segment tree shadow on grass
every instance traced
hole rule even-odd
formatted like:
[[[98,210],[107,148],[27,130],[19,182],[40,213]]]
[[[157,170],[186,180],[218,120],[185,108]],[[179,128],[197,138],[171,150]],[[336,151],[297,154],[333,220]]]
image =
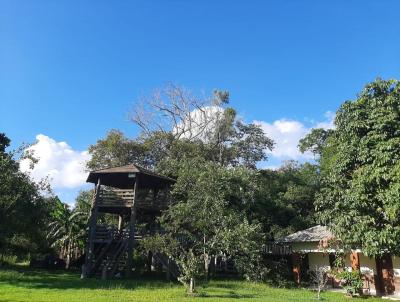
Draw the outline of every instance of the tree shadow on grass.
[[[206,284],[202,284],[202,287],[207,288],[220,288],[227,289],[236,290],[240,288],[244,288],[244,287],[238,284],[232,283],[218,282],[214,282],[210,284],[204,283]]]
[[[94,278],[80,279],[80,272],[76,271],[54,270],[36,269],[17,267],[3,269],[0,275],[0,282],[12,285],[17,287],[43,289],[120,289],[128,289],[132,290],[137,289],[155,289],[176,287],[176,283],[164,280],[159,277],[147,276],[138,276],[131,279],[120,279],[102,280]]]
[[[167,289],[181,286],[180,283],[167,281],[159,276],[149,276],[144,275],[136,276],[131,279],[122,279],[102,280],[94,278],[80,279],[80,271],[34,269],[25,267],[11,267],[2,270],[0,273],[0,284],[9,284],[19,288],[34,289],[53,289],[57,290],[76,289],[102,289],[106,290],[123,289],[131,290],[140,289],[146,289],[150,290],[159,289]],[[210,282],[199,283],[199,293],[195,296],[201,299],[213,298],[216,299],[249,299],[258,297],[258,295],[249,293],[241,293],[239,291],[249,289],[245,286],[236,282],[224,282],[224,280],[218,280]]]
[[[233,282],[214,281],[210,283],[201,283],[201,290],[198,296],[204,298],[215,298],[244,299],[257,298],[259,295],[251,293],[240,293],[237,291],[244,290],[248,290],[250,289],[241,283]]]
[[[256,298],[259,296],[252,294],[240,294],[234,291],[227,291],[223,293],[214,294],[206,293],[201,293],[196,297],[205,298],[213,298],[228,299],[226,298],[233,299],[245,299]]]

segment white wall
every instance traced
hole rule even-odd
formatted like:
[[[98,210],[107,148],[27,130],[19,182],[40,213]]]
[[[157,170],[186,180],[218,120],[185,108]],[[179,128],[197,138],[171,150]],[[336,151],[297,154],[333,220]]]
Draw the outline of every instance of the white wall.
[[[393,256],[392,258],[394,273],[395,277],[400,277],[400,257],[398,256]]]
[[[307,252],[318,251],[318,245],[320,245],[316,242],[295,242],[297,243],[292,243],[292,251],[295,252],[301,252],[305,253]]]
[[[376,273],[376,263],[374,258],[368,257],[360,253],[359,252],[360,260],[360,267],[361,273],[367,273],[372,274],[372,275]]]
[[[308,255],[309,265],[309,269],[311,270],[315,270],[316,267],[323,267],[329,269],[330,269],[329,259],[329,255],[324,253],[319,252],[315,252],[313,253],[309,253]]]
[[[329,269],[330,267],[329,259],[329,255],[322,252],[312,252],[308,254],[309,262],[309,266],[310,270],[315,270],[315,266],[320,267],[325,267]],[[360,269],[362,273],[369,273],[373,275],[376,271],[376,266],[375,259],[366,256],[362,254],[358,254],[360,255]],[[395,272],[397,268],[398,273],[400,277],[400,259],[398,256],[397,258],[393,257],[393,261]],[[351,272],[351,267],[350,256],[348,253],[345,258],[345,268]]]

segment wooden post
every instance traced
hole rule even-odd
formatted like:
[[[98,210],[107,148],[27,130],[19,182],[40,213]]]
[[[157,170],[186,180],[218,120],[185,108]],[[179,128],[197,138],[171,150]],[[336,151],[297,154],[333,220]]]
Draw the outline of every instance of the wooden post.
[[[121,215],[119,215],[118,228],[118,232],[121,232],[123,225],[123,216]]]
[[[151,273],[152,269],[153,256],[153,252],[151,251],[148,252],[147,261],[147,272],[150,273]]]
[[[129,224],[129,235],[127,253],[127,268],[126,266],[127,272],[126,270],[127,277],[130,277],[132,272],[133,264],[133,259],[134,237],[135,230],[136,216],[136,205],[135,205],[138,194],[139,186],[139,178],[137,173],[136,176],[134,187],[134,191],[133,204],[132,204],[130,217]]]
[[[353,271],[360,271],[360,257],[358,253],[354,251],[350,254],[350,260],[351,266]]]
[[[293,267],[292,272],[293,270],[293,275],[295,283],[299,286],[301,283],[301,256],[299,253],[295,252],[293,252],[292,257],[292,263]]]
[[[394,279],[394,272],[392,258],[390,254],[385,254],[382,258],[382,274],[384,287],[385,289],[385,293],[389,295],[393,294],[395,290]]]
[[[98,213],[98,207],[97,203],[100,192],[101,186],[101,181],[99,177],[97,184],[95,188],[95,192],[91,208],[91,213],[89,218],[88,227],[89,225],[88,232],[88,241],[86,244],[85,259],[84,272],[82,272],[83,277],[88,277],[92,268],[92,264],[94,256],[94,240],[96,229],[96,225]]]
[[[392,259],[390,254],[386,254],[376,258],[376,269],[375,284],[376,290],[378,294],[382,295],[389,294],[387,295],[393,294],[395,290],[394,279],[394,273]]]
[[[171,261],[169,257],[168,256],[167,263],[166,274],[166,278],[169,282],[171,280],[171,276],[170,272],[171,266],[170,260]]]

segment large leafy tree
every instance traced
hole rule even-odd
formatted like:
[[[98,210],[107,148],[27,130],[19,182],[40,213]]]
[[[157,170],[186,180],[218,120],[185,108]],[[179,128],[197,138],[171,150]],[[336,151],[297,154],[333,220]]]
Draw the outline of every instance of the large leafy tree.
[[[257,192],[255,201],[251,206],[249,210],[250,215],[262,222],[264,229],[269,235],[271,239],[276,239],[294,232],[310,227],[315,224],[315,219],[314,202],[320,187],[320,179],[318,166],[310,163],[301,164],[292,161],[288,161],[280,168],[276,170],[261,170],[259,182],[260,186]]]
[[[35,183],[27,174],[23,173],[19,170],[19,163],[17,159],[23,157],[22,148],[15,151],[6,152],[11,140],[4,134],[0,132],[0,238],[0,253],[9,253],[23,256],[29,253],[34,254],[40,250],[42,251],[47,248],[47,242],[45,234],[46,226],[49,221],[49,217],[53,207],[53,197],[45,197],[41,194],[42,190],[46,188],[45,184]]]
[[[88,169],[93,169],[126,164],[135,162],[173,176],[177,176],[180,162],[187,158],[200,158],[227,166],[244,166],[255,169],[257,162],[268,159],[266,151],[273,149],[273,141],[265,135],[263,131],[258,125],[246,123],[237,117],[237,113],[232,107],[228,107],[229,101],[229,92],[216,90],[210,97],[199,98],[195,97],[185,89],[177,86],[167,86],[166,88],[140,103],[134,109],[133,122],[142,129],[141,135],[135,139],[128,139],[120,132],[116,130],[110,131],[105,139],[100,140],[89,148],[92,158],[88,164]]]
[[[106,138],[98,140],[96,144],[89,146],[89,152],[91,155],[91,159],[87,165],[88,169],[93,170],[123,165],[134,162],[147,166],[150,164],[146,158],[147,153],[146,150],[146,146],[135,140],[127,138],[121,131],[113,129],[108,132]]]
[[[47,236],[51,244],[54,248],[58,249],[60,257],[66,260],[66,268],[69,268],[71,260],[77,257],[79,252],[83,250],[85,235],[85,227],[87,220],[87,215],[86,208],[76,207],[72,209],[66,204],[61,202],[57,197],[55,203],[55,207],[51,215],[51,221],[48,226],[48,231]]]
[[[348,248],[362,248],[364,252],[370,255],[378,255],[384,252],[400,253],[400,247],[400,100],[400,82],[396,80],[383,80],[379,79],[367,85],[355,101],[346,101],[337,112],[335,122],[336,128],[329,136],[321,153],[321,172],[323,179],[323,188],[316,204],[321,222],[326,223]]]
[[[187,286],[192,293],[194,289],[195,279],[202,275],[208,276],[211,259],[220,256],[235,261],[236,266],[247,278],[252,279],[263,278],[263,273],[261,263],[262,250],[264,238],[261,225],[257,223],[250,223],[244,212],[239,210],[254,201],[254,195],[257,188],[256,173],[246,168],[234,168],[228,169],[218,164],[201,160],[188,160],[182,164],[179,173],[179,177],[172,192],[173,203],[163,214],[160,220],[165,233],[161,236],[156,236],[156,241],[153,237],[145,246],[149,249],[154,249],[167,254],[178,264],[181,274],[180,280]]]
[[[140,107],[135,107],[132,119],[143,131],[137,139],[131,140],[114,131],[110,133],[105,139],[90,147],[89,151],[94,155],[88,165],[89,168],[108,166],[116,163],[120,164],[141,163],[163,174],[175,177],[177,181],[172,192],[174,204],[162,214],[161,223],[166,233],[162,236],[156,236],[148,240],[147,248],[160,249],[174,259],[181,269],[181,280],[186,284],[203,274],[208,275],[208,266],[212,258],[222,254],[235,260],[238,269],[250,278],[258,277],[263,274],[257,271],[258,266],[254,263],[260,260],[263,238],[262,228],[248,212],[258,186],[257,162],[268,159],[266,151],[272,149],[273,141],[266,136],[261,128],[254,124],[249,124],[238,118],[236,111],[229,106],[229,93],[225,91],[215,91],[210,97],[198,98],[194,96],[185,89],[174,86],[169,86],[142,102]],[[182,235],[185,240],[178,240],[176,234]],[[244,270],[251,267],[250,271]]]

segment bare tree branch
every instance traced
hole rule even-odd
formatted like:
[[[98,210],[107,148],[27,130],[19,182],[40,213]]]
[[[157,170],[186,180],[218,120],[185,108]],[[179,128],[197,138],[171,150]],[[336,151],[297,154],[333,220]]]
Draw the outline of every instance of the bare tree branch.
[[[130,117],[131,121],[140,127],[145,135],[149,135],[155,131],[159,131],[163,133],[172,133],[175,138],[185,138],[189,140],[204,139],[209,139],[216,125],[218,125],[218,121],[221,117],[222,103],[215,100],[215,98],[209,97],[198,98],[188,90],[174,84],[169,84],[163,89],[155,91],[150,98],[141,98],[136,104]]]

